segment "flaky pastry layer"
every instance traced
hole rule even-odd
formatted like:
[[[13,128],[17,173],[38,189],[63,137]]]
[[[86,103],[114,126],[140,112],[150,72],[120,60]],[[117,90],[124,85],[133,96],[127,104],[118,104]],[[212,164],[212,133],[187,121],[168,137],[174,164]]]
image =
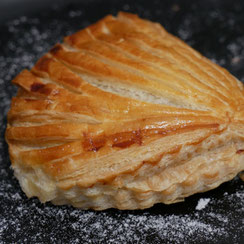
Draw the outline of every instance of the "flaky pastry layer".
[[[20,87],[17,96],[12,99],[11,109],[8,114],[8,123],[6,134],[12,166],[23,190],[28,197],[37,196],[42,202],[51,201],[55,204],[68,204],[84,209],[90,208],[100,210],[109,208],[128,209],[141,209],[150,207],[159,202],[170,204],[182,200],[186,197],[195,193],[210,190],[231,179],[244,169],[244,93],[243,84],[227,71],[201,55],[182,41],[168,33],[161,25],[140,18],[135,15],[127,13],[119,13],[117,17],[108,16],[83,30],[65,38],[63,43],[56,45],[35,64],[31,71],[23,70],[12,82]]]

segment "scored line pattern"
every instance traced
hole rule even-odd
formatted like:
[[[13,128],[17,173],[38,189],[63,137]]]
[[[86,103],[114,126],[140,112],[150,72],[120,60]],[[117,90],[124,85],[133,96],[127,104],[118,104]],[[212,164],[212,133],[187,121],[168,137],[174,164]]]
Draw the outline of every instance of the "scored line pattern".
[[[6,136],[12,161],[25,167],[40,167],[52,177],[58,181],[66,180],[75,175],[77,182],[86,182],[91,185],[95,183],[96,179],[104,180],[132,170],[137,170],[144,160],[130,161],[126,162],[122,160],[126,154],[155,143],[165,137],[172,135],[186,134],[198,130],[200,135],[193,140],[192,144],[201,142],[213,134],[217,134],[227,129],[232,120],[243,121],[244,95],[243,85],[227,71],[207,59],[180,40],[165,31],[163,27],[156,23],[140,19],[136,15],[125,13],[119,13],[117,17],[107,16],[93,25],[72,35],[65,38],[64,43],[56,45],[38,61],[31,71],[23,70],[12,82],[20,87],[17,96],[13,98],[11,109],[8,115],[8,125]],[[174,148],[181,148],[185,143],[167,147],[168,153]],[[191,145],[188,139],[185,145]],[[156,154],[162,154],[163,149]],[[115,156],[121,155],[121,160]],[[105,161],[109,154],[110,159]]]

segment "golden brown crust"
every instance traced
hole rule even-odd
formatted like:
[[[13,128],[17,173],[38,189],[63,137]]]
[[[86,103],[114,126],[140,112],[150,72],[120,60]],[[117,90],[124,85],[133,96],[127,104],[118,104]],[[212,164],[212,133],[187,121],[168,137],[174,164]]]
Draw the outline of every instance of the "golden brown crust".
[[[216,187],[223,182],[232,178],[244,168],[243,155],[244,141],[244,93],[243,84],[224,69],[213,63],[180,40],[170,34],[158,24],[143,20],[132,14],[120,12],[117,17],[108,16],[89,27],[65,38],[63,44],[58,44],[39,60],[31,71],[23,70],[12,82],[20,87],[17,95],[13,100],[8,116],[8,125],[6,134],[12,165],[23,189],[28,196],[38,196],[42,202],[51,201],[57,204],[70,204],[82,208],[106,209],[112,207],[123,209],[147,208],[158,202],[170,203],[181,200],[189,195]]]

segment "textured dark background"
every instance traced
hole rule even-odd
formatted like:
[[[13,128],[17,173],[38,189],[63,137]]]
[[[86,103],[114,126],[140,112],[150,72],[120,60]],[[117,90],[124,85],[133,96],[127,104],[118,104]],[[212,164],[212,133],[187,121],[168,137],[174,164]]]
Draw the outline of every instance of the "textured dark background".
[[[91,0],[87,1],[51,1],[31,1],[1,0],[0,5],[0,157],[0,243],[7,243],[170,243],[244,243],[244,184],[237,178],[210,192],[189,197],[185,202],[168,206],[161,204],[156,204],[153,208],[141,211],[123,211],[111,210],[100,212],[78,210],[67,206],[57,207],[50,204],[41,205],[37,199],[27,199],[21,190],[17,181],[13,176],[7,150],[7,146],[4,140],[4,133],[6,126],[6,115],[10,105],[10,100],[17,90],[10,82],[22,69],[31,67],[38,58],[57,42],[61,41],[63,37],[76,31],[94,22],[109,13],[115,14],[120,10],[136,13],[145,18],[159,22],[170,32],[180,37],[210,59],[225,67],[240,80],[244,82],[244,1],[215,0],[175,1],[166,0],[134,1]],[[208,204],[203,210],[196,210],[196,206],[200,199],[210,199]]]

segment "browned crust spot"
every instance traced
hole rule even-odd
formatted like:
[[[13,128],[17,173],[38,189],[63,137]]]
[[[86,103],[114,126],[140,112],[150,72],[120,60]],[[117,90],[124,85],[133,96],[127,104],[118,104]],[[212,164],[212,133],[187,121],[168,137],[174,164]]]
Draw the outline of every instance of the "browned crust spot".
[[[240,149],[239,151],[238,149],[236,153],[239,154],[244,153],[244,149]]]
[[[36,83],[36,82],[32,84],[30,88],[31,92],[37,92],[41,90],[45,87],[45,85],[41,83]]]

